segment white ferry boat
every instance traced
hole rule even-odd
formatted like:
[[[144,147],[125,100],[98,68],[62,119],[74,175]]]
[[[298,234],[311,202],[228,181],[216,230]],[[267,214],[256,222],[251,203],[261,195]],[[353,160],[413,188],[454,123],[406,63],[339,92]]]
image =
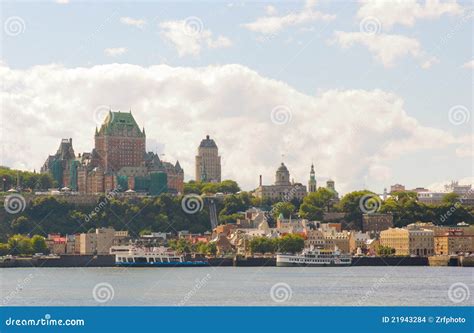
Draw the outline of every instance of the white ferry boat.
[[[333,250],[315,249],[306,249],[300,254],[293,255],[291,254],[277,254],[276,265],[278,267],[305,266],[347,266],[351,265],[352,259],[351,255],[347,254],[342,254],[339,250],[331,251]]]
[[[209,265],[207,260],[205,259],[194,260],[194,259],[187,260],[184,255],[177,254],[176,252],[164,247],[154,248],[143,248],[130,246],[127,252],[122,249],[115,251],[115,263],[117,266],[132,267],[165,267],[188,266],[205,266]]]

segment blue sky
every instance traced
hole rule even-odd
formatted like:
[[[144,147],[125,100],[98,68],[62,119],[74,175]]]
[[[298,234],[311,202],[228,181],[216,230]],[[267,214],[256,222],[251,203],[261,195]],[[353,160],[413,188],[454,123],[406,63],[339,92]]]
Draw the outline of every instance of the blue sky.
[[[423,186],[452,179],[463,179],[472,176],[472,112],[473,70],[467,64],[472,61],[473,19],[466,19],[469,2],[459,2],[448,8],[430,8],[423,2],[413,3],[405,8],[410,14],[399,13],[388,5],[377,12],[362,3],[320,1],[316,3],[295,2],[273,3],[185,2],[173,3],[127,2],[113,3],[77,2],[63,3],[2,3],[2,25],[11,17],[21,17],[23,31],[17,35],[2,33],[1,60],[11,73],[28,75],[34,66],[56,64],[68,69],[106,66],[113,63],[137,65],[144,68],[164,64],[174,68],[204,68],[237,64],[256,72],[257,76],[277,82],[307,96],[317,96],[327,91],[370,91],[379,90],[398,96],[403,104],[402,111],[424,128],[440,130],[461,140],[464,153],[456,152],[457,144],[423,144],[420,149],[405,150],[392,159],[387,159],[379,163],[391,171],[387,174],[375,177],[362,171],[349,175],[358,177],[357,181],[342,177],[345,191],[357,186],[365,186],[378,191],[396,182],[406,183],[408,187]],[[413,53],[395,55],[390,64],[382,62],[364,41],[370,38],[361,29],[364,13],[378,25],[377,36],[397,35],[419,43]],[[177,22],[191,18],[198,19],[200,35],[209,32],[211,37],[202,43],[198,52],[181,55],[174,41],[165,35],[163,22]],[[338,178],[338,171],[325,168],[319,153],[323,144],[309,140],[302,145],[308,151],[295,154],[283,149],[291,172],[293,167],[297,181],[306,182],[308,165],[313,159],[321,168],[322,177]],[[307,9],[333,17],[327,20],[313,19],[286,26],[274,32],[266,33],[244,26],[263,17],[281,18],[301,13]],[[281,149],[266,163],[256,166],[255,174],[264,173],[269,183],[281,154]],[[449,120],[449,110],[456,105],[464,106],[468,119],[457,126]],[[150,139],[164,149],[179,149],[168,144],[176,137],[155,135],[147,130]],[[185,158],[185,170],[189,178],[192,174],[192,156],[184,157],[175,151],[166,151],[169,158]],[[41,154],[44,158],[55,150],[60,138],[46,140]],[[7,156],[3,161],[30,169],[34,164]],[[304,117],[313,124],[313,130],[318,131],[322,114]],[[123,109],[126,105],[108,100],[100,103]],[[253,187],[250,173],[240,181],[248,187]],[[139,20],[142,26],[125,24],[123,18]],[[210,46],[220,36],[226,40],[220,46]],[[227,152],[234,147],[224,145],[221,149],[224,159]],[[238,178],[238,170],[230,170],[226,176]],[[197,131],[189,136],[196,139],[207,134]],[[428,59],[436,59],[426,69],[421,65]],[[146,124],[150,115],[143,112],[141,122]],[[301,131],[296,125],[283,131]],[[336,137],[340,128],[333,126],[331,130]],[[212,132],[212,122],[203,127]],[[412,14],[413,23],[403,21]],[[298,117],[298,110],[292,109],[293,118]],[[336,31],[345,34],[338,41]],[[330,109],[326,112],[337,113],[337,109]],[[349,150],[354,142],[346,142]],[[38,153],[38,169],[42,161]],[[439,140],[439,132],[432,140]],[[73,130],[70,136],[79,136]],[[368,149],[366,158],[371,157]]]

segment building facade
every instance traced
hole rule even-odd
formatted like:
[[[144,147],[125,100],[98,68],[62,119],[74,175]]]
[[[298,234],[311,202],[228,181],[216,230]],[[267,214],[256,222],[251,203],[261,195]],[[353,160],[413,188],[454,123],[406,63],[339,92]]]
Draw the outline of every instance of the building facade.
[[[448,231],[437,233],[434,238],[435,246],[435,253],[438,255],[449,255],[463,253],[474,253],[474,235],[468,233],[464,230],[448,230]]]
[[[362,219],[362,226],[363,232],[380,232],[388,229],[393,227],[393,214],[373,213],[368,214],[363,214]]]
[[[198,148],[198,153],[195,158],[195,180],[203,182],[221,182],[221,158],[218,153],[218,148],[214,140],[213,141],[208,134],[205,139],[202,140]]]
[[[392,228],[385,230],[380,233],[380,245],[389,247],[395,249],[395,254],[406,256],[412,255],[417,256],[429,256],[434,255],[435,251],[434,246],[434,234],[433,230],[425,229],[415,225],[410,225],[405,228]]]
[[[286,166],[282,162],[275,174],[275,180],[274,185],[263,185],[261,176],[260,178],[260,183],[258,188],[254,192],[255,196],[262,199],[278,200],[283,201],[290,201],[295,198],[301,200],[305,197],[307,193],[306,186],[299,183],[290,182],[290,174]]]
[[[51,173],[60,188],[66,187],[74,191],[85,194],[108,193],[112,191],[128,191],[146,193],[152,195],[157,195],[164,192],[176,193],[184,193],[184,172],[179,163],[173,164],[160,160],[157,154],[150,152],[146,153],[146,136],[144,128],[141,131],[131,112],[126,113],[110,111],[100,128],[95,130],[95,148],[90,152],[85,152],[76,156],[72,146],[72,139],[63,139],[57,153],[48,157],[40,171]]]

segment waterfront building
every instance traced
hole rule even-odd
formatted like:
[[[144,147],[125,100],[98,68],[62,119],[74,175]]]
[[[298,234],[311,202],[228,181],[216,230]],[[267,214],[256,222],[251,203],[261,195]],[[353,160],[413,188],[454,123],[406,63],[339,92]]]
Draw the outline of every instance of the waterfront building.
[[[390,228],[393,227],[393,214],[377,213],[371,213],[367,214],[363,214],[362,219],[362,232],[375,232],[377,233]]]
[[[434,236],[435,250],[435,254],[440,255],[449,255],[463,253],[474,253],[474,235],[466,232],[466,230],[456,229],[452,229],[450,230],[438,233]]]
[[[416,224],[412,224],[404,228],[391,228],[380,232],[380,245],[390,247],[395,249],[395,255],[403,255],[430,256],[435,253],[434,246],[434,234],[433,230],[423,228]]]
[[[254,192],[255,196],[262,199],[269,199],[275,201],[290,201],[295,198],[301,200],[305,197],[307,193],[306,186],[299,183],[290,182],[290,174],[287,168],[284,163],[281,163],[277,170],[275,174],[275,181],[273,185],[262,185],[262,178],[260,175],[260,183],[258,188]]]
[[[317,183],[315,175],[314,166],[312,163],[310,173],[310,177],[308,183],[308,192],[313,193],[311,192],[316,192],[317,188]]]
[[[93,232],[85,233],[81,233],[79,236],[80,248],[79,253],[82,255],[92,255],[90,254],[104,255],[109,254],[110,250],[114,243],[115,231],[113,228],[101,228],[96,230]]]
[[[350,233],[349,240],[349,248],[351,253],[356,253],[359,249],[363,253],[367,251],[367,242],[371,239],[369,233],[360,232],[358,231],[354,231]]]
[[[213,141],[208,134],[205,139],[202,140],[198,148],[198,153],[195,158],[195,177],[196,181],[207,182],[221,182],[221,158],[218,153],[218,148],[214,140]]]
[[[63,139],[56,154],[49,156],[42,167],[40,172],[51,173],[60,189],[76,191],[82,194],[99,194],[114,191],[118,192],[133,191],[128,193],[146,193],[152,195],[157,195],[164,192],[169,192],[174,194],[183,193],[184,187],[184,172],[178,161],[174,165],[160,160],[157,154],[150,152],[146,153],[146,138],[145,129],[140,129],[131,112],[127,113],[110,111],[100,128],[95,131],[95,146],[92,152],[85,152],[76,156],[72,146],[72,139]]]

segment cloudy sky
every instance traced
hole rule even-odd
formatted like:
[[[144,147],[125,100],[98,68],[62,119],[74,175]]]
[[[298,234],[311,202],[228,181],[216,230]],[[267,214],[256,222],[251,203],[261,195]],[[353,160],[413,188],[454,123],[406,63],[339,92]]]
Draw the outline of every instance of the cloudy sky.
[[[322,184],[331,177],[340,192],[366,188],[379,192],[397,182],[410,187],[436,187],[451,179],[470,181],[473,171],[473,2],[407,0],[402,2],[375,1],[359,2],[312,1],[302,2],[251,2],[106,3],[63,1],[56,2],[20,3],[2,2],[0,66],[1,89],[0,164],[15,168],[38,170],[48,155],[56,151],[61,138],[72,138],[76,153],[92,150],[95,126],[100,124],[109,109],[133,113],[138,123],[146,129],[148,150],[156,151],[173,163],[178,158],[185,171],[186,179],[193,179],[194,154],[200,141],[207,133],[217,141],[222,159],[223,177],[237,180],[245,190],[256,188],[261,173],[265,184],[273,182],[275,169],[283,160],[295,181],[306,183],[311,163],[315,164],[318,181]]]

